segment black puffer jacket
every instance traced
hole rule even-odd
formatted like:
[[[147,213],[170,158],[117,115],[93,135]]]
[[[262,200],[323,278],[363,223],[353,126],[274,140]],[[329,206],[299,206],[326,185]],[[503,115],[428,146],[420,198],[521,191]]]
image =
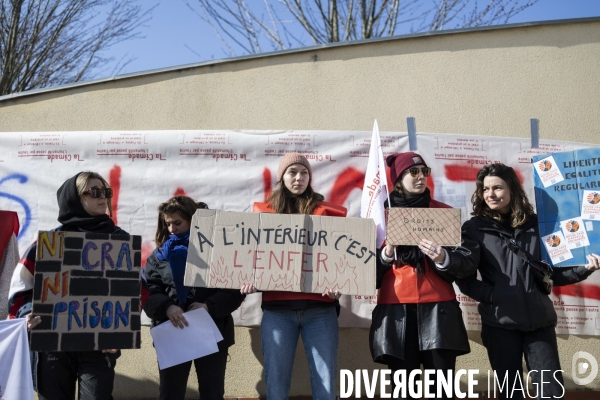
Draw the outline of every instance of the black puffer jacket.
[[[518,227],[512,232],[493,219],[473,217],[462,225],[463,244],[477,242],[479,248],[472,248],[472,254],[468,257],[456,252],[450,252],[450,264],[474,263],[480,272],[482,280],[478,280],[476,274],[456,282],[463,293],[480,302],[479,309],[483,324],[510,329],[529,331],[548,326],[556,326],[557,316],[549,296],[542,293],[535,282],[530,266],[508,248],[507,240],[514,239],[520,247],[528,253],[532,259],[540,259],[540,239],[537,216],[533,215],[523,226]],[[558,267],[554,269],[554,286],[560,286],[575,283],[585,279],[592,273],[583,266],[575,267]]]
[[[176,305],[185,310],[193,302],[206,303],[210,315],[219,329],[224,339],[224,344],[229,347],[234,344],[234,323],[231,313],[240,306],[245,296],[241,294],[239,290],[210,288],[204,288],[200,287],[191,289],[185,305],[178,302],[170,265],[167,261],[159,261],[158,257],[156,248],[148,258],[143,271],[147,279],[144,283],[150,294],[144,306],[144,311],[153,321],[155,325],[168,320],[166,313],[169,306]]]

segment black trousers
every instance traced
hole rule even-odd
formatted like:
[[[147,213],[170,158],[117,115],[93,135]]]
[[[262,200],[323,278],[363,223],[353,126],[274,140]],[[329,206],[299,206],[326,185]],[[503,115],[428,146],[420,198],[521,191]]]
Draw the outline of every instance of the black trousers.
[[[199,386],[200,400],[223,400],[224,396],[224,389],[225,373],[228,354],[228,349],[221,340],[219,343],[219,352],[211,354],[207,356],[193,360]],[[160,386],[159,400],[184,400],[187,387],[187,383],[191,367],[192,360],[163,370],[159,370]]]
[[[533,388],[528,392],[533,396],[537,390],[537,399],[563,399],[564,393],[564,385],[559,358],[555,331],[554,327],[540,328],[534,331],[526,332],[493,327],[483,324],[481,336],[483,343],[487,350],[490,363],[498,380],[505,387],[500,392],[498,399],[523,399],[524,392],[520,390],[512,390],[522,388],[527,395],[527,383],[523,376],[522,358],[524,354],[526,364],[532,383]],[[503,383],[506,376],[506,384]]]
[[[456,361],[456,350],[438,349],[420,351],[419,346],[419,338],[417,314],[417,308],[416,304],[410,304],[406,306],[407,312],[405,334],[404,352],[405,356],[404,360],[394,358],[389,360],[388,368],[392,370],[392,377],[396,370],[406,370],[406,379],[407,381],[412,370],[421,369],[421,364],[424,369],[433,369],[438,370],[446,376],[448,370],[452,370],[452,377],[454,377],[454,373]],[[437,387],[435,383],[429,387],[429,393],[437,393]],[[439,400],[446,400],[453,399],[453,396],[444,396],[435,398]],[[403,399],[414,399],[407,390],[407,397],[396,397]],[[452,332],[441,332],[441,334],[452,334]],[[422,394],[426,393],[423,386]],[[392,387],[394,387],[393,382],[392,378]],[[446,392],[442,391],[443,395]],[[433,379],[435,382],[435,375]]]
[[[112,354],[106,354],[99,351],[80,352],[38,352],[37,379],[38,400],[75,400],[76,383],[78,384],[79,392],[78,400],[112,400],[112,395],[115,373],[114,369],[118,355]]]

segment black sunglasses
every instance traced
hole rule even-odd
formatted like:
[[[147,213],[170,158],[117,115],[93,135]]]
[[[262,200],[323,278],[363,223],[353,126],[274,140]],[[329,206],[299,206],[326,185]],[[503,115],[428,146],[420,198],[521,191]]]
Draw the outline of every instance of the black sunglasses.
[[[82,195],[89,195],[93,198],[101,198],[103,194],[107,199],[114,197],[113,196],[113,190],[110,188],[90,188],[90,189],[82,193]]]
[[[420,172],[422,172],[424,177],[426,177],[430,176],[431,172],[431,168],[427,167],[424,167],[420,169],[416,167],[412,167],[406,170],[411,174],[411,176],[415,178],[418,177]]]

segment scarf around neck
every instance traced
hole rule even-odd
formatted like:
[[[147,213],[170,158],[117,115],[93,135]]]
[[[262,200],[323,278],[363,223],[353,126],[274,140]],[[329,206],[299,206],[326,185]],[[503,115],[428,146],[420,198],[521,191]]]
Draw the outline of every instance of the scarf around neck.
[[[172,234],[169,237],[158,250],[157,257],[160,261],[167,261],[169,264],[171,269],[173,281],[175,288],[178,301],[184,307],[186,303],[190,288],[184,285],[184,281],[185,269],[188,251],[189,240],[190,230],[176,235]]]

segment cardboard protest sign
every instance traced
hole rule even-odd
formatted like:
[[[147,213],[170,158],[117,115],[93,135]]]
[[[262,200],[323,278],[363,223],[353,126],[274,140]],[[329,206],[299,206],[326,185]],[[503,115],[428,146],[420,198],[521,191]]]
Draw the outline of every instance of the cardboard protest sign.
[[[189,286],[202,287],[239,288],[245,283],[254,283],[257,289],[315,293],[322,293],[327,289],[338,290],[344,294],[375,295],[375,243],[376,235],[374,222],[370,219],[325,217],[306,215],[290,215],[263,213],[226,212],[214,210],[198,210],[192,219],[190,241],[184,283]]]
[[[387,208],[387,222],[386,243],[392,245],[418,245],[422,238],[433,241],[443,246],[460,246],[461,242],[461,216],[460,209],[450,208],[394,208]]]
[[[555,153],[533,157],[534,179],[536,206],[539,222],[540,234],[542,238],[542,253],[544,258],[556,266],[582,265],[587,263],[586,254],[600,252],[600,148],[590,148],[579,150]]]
[[[58,231],[39,231],[38,238],[33,295],[33,314],[41,316],[42,322],[31,332],[31,351],[80,351],[110,349],[140,348],[140,288],[141,236],[94,233],[81,233]]]

